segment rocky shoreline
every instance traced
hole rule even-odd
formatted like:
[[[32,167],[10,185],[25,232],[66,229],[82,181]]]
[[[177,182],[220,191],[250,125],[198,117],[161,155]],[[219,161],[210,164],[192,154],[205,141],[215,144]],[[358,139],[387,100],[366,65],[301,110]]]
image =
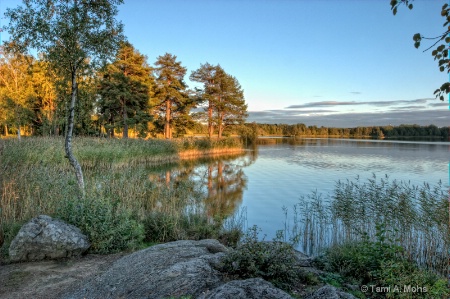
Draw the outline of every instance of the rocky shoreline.
[[[130,254],[102,255],[92,255],[49,261],[27,262],[0,266],[0,279],[3,285],[0,289],[0,298],[62,298],[66,299],[91,298],[197,298],[206,299],[231,298],[236,299],[269,298],[305,298],[309,299],[346,298],[355,298],[354,296],[328,285],[305,286],[304,292],[294,297],[261,278],[252,278],[243,280],[235,279],[220,271],[220,259],[229,249],[216,240],[202,240],[198,241],[182,240],[153,246]],[[317,274],[321,271],[313,268],[308,257],[298,254],[298,265],[305,271]]]
[[[111,298],[147,298],[250,299],[273,299],[302,298],[313,299],[356,298],[332,286],[320,284],[319,276],[324,273],[313,267],[311,258],[293,249],[289,249],[293,258],[289,261],[298,273],[310,278],[311,284],[300,281],[290,288],[290,294],[259,277],[232,275],[223,268],[224,257],[234,250],[225,246],[215,239],[193,240],[183,240],[155,245],[129,254],[102,255],[91,255],[81,256],[89,247],[88,241],[78,228],[45,215],[40,215],[23,226],[9,247],[10,264],[0,266],[0,298],[59,298],[63,299],[94,298],[102,299]],[[284,260],[276,263],[284,264]]]

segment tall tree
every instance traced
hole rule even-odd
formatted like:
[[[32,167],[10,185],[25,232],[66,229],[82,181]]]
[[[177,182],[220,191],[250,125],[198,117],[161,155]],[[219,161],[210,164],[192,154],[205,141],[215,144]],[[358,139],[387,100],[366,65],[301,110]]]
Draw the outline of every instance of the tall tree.
[[[128,131],[129,125],[139,126],[141,135],[147,131],[147,123],[151,120],[150,113],[150,100],[154,83],[151,67],[148,65],[146,57],[138,52],[129,42],[123,42],[116,56],[116,60],[107,67],[100,84],[99,93],[101,97],[99,104],[100,108],[101,120],[109,122],[109,134],[111,137],[116,125],[114,124],[119,124],[123,132],[123,138],[128,138]]]
[[[218,129],[218,138],[221,138],[224,130],[227,126],[236,125],[240,125],[244,123],[247,116],[247,105],[244,99],[244,94],[240,84],[236,78],[228,74],[225,73],[220,76],[220,80],[218,81],[219,91],[219,96],[215,105],[216,113],[216,121]]]
[[[17,131],[19,141],[21,137],[21,125],[29,124],[32,113],[32,108],[31,106],[34,95],[32,83],[32,69],[33,59],[31,56],[19,53],[1,50],[0,67],[0,105],[3,111],[5,131],[7,131],[7,124],[11,122]]]
[[[10,20],[6,27],[17,51],[24,52],[28,49],[33,48],[46,54],[45,56],[55,70],[69,81],[70,91],[65,139],[65,150],[67,158],[75,171],[79,187],[84,197],[84,180],[81,166],[73,154],[72,149],[72,139],[74,124],[74,112],[77,99],[78,81],[79,75],[111,57],[116,51],[122,38],[122,25],[114,19],[118,11],[116,6],[124,2],[120,0],[100,0],[96,1],[80,0],[24,0],[23,5],[13,9],[7,9],[5,14]]]
[[[53,135],[58,131],[57,127],[63,115],[58,115],[58,109],[57,95],[55,83],[57,79],[56,75],[49,67],[49,63],[39,58],[33,65],[33,75],[32,82],[35,95],[35,100],[33,104],[33,109],[34,113],[33,122],[34,134]]]
[[[155,71],[156,77],[155,98],[157,102],[156,106],[158,107],[160,115],[164,116],[164,137],[168,139],[172,138],[174,119],[177,115],[178,119],[188,117],[189,110],[192,104],[192,102],[187,93],[187,84],[183,81],[187,71],[185,67],[181,66],[181,62],[175,60],[178,58],[174,55],[167,53],[166,54],[157,58]]]
[[[447,71],[447,73],[450,73],[450,59],[449,55],[450,33],[450,7],[448,3],[444,3],[441,10],[441,15],[445,20],[442,26],[446,29],[437,36],[430,38],[423,35],[419,33],[414,34],[413,39],[415,48],[419,48],[421,44],[422,40],[434,40],[433,44],[424,50],[424,52],[433,49],[431,53],[434,59],[438,61],[439,70],[442,72]],[[413,9],[413,0],[391,0],[390,3],[393,14],[396,15],[399,7],[404,5],[410,9]],[[444,100],[444,93],[450,93],[450,82],[445,82],[441,87],[435,90],[434,94],[442,101]]]
[[[208,135],[211,139],[214,132],[214,127],[213,114],[215,102],[219,96],[220,91],[216,83],[219,79],[219,76],[224,73],[222,68],[218,64],[217,66],[213,66],[208,63],[200,64],[200,68],[192,72],[190,76],[190,80],[198,82],[203,83],[203,89],[198,89],[196,90],[198,98],[201,103],[205,103],[208,105],[205,109],[207,113]]]
[[[220,65],[213,66],[208,63],[201,64],[200,68],[192,72],[190,78],[193,81],[203,83],[203,89],[197,89],[197,95],[200,102],[208,104],[205,110],[207,112],[208,132],[210,139],[216,126],[218,130],[218,137],[221,138],[224,130],[227,126],[243,124],[247,115],[247,105],[245,104],[243,91],[239,83],[236,78],[226,73]]]

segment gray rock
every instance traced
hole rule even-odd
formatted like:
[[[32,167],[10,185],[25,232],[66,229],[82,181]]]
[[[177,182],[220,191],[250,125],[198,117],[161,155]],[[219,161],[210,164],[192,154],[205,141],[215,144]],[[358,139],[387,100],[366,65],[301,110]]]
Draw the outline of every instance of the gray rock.
[[[54,259],[82,255],[90,246],[87,237],[76,227],[60,220],[54,219],[45,215],[40,215],[24,225],[22,227],[11,243],[9,250],[9,254],[11,261],[33,261],[45,259]]]
[[[214,289],[202,295],[197,299],[258,299],[262,298],[267,299],[291,299],[292,297],[285,292],[275,287],[271,283],[259,278],[250,278],[252,279],[241,280],[237,280],[231,281]]]
[[[220,260],[228,249],[216,240],[187,241],[187,240],[157,245],[128,255],[118,260],[108,269],[96,277],[83,281],[76,287],[68,291],[62,298],[69,299],[88,298],[92,299],[125,298],[129,299],[142,298],[176,298],[186,295],[195,298],[209,299],[216,298],[250,299],[257,298],[277,299],[292,298],[286,293],[260,278],[249,279],[240,281],[225,282],[223,275],[219,270]]]
[[[305,299],[357,299],[356,297],[351,294],[345,292],[340,290],[333,286],[329,285],[325,285],[317,290],[311,294],[305,297]]]
[[[195,298],[206,292],[223,284],[222,275],[216,268],[221,257],[228,249],[216,240],[188,241],[184,240],[153,246],[143,250],[135,252],[116,261],[110,268],[100,275],[90,280],[84,282],[78,287],[64,295],[62,298],[106,298],[163,298],[178,297],[184,295],[189,295]]]
[[[312,267],[312,259],[308,256],[294,249],[293,249],[297,265],[297,266],[302,267]]]

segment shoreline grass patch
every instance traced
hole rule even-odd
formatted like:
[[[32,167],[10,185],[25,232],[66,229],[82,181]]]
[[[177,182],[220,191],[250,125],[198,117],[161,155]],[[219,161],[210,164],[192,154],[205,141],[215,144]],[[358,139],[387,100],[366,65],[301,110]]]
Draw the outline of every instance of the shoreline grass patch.
[[[386,238],[395,240],[395,244],[403,248],[406,255],[420,267],[444,275],[447,271],[450,242],[448,215],[449,208],[448,195],[444,187],[440,182],[433,187],[426,183],[420,186],[415,186],[407,182],[392,180],[387,176],[378,179],[375,175],[363,183],[359,178],[353,181],[337,182],[333,193],[326,197],[316,192],[304,198],[293,208],[293,222],[286,221],[286,232],[307,254],[316,255],[330,246],[343,244],[349,242],[360,242],[367,238],[371,241],[375,241],[377,236],[377,226],[382,224],[385,230]],[[285,213],[289,212],[285,207]]]

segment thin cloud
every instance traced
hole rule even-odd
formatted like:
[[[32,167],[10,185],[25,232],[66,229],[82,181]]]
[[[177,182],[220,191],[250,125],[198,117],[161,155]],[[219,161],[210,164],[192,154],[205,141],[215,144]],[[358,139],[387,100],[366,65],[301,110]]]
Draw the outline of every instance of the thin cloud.
[[[427,106],[421,105],[411,105],[407,106],[395,107],[397,108],[390,111],[395,111],[410,110],[419,109],[423,109],[427,108]]]
[[[353,91],[349,93],[353,94],[358,95],[362,93],[362,92],[357,91]]]
[[[450,103],[448,102],[443,102],[441,101],[437,103],[433,103],[429,104],[429,106],[434,107],[443,107],[450,106]]]
[[[361,103],[352,101],[353,102],[347,102],[329,101],[323,101],[319,102],[312,102],[300,105],[291,105],[285,108],[288,109],[297,109],[302,108],[321,107],[337,106],[346,105],[361,105],[359,104]]]
[[[449,117],[449,112],[445,110],[424,110],[420,111],[406,111],[384,112],[373,112],[347,113],[327,115],[318,115],[300,116],[293,113],[287,113],[283,114],[266,111],[249,112],[248,122],[269,123],[281,123],[290,124],[303,123],[307,125],[313,125],[329,127],[339,127],[344,128],[362,126],[382,126],[392,124],[392,125],[409,124],[428,125],[433,124],[439,127],[445,127],[450,125]]]
[[[382,107],[390,106],[394,106],[402,104],[424,104],[428,101],[434,99],[428,98],[424,98],[422,99],[407,100],[387,101],[357,101],[359,102],[353,101],[330,101],[310,102],[305,104],[297,105],[291,105],[285,108],[288,109],[300,109],[304,108],[323,107],[341,106],[364,105],[368,105]]]

